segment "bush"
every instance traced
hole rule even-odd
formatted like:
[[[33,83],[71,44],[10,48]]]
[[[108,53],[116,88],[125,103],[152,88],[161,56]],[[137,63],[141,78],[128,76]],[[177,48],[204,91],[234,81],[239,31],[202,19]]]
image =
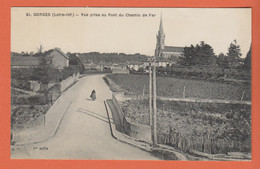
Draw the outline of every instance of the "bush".
[[[62,80],[66,79],[74,74],[79,72],[80,71],[76,68],[78,67],[68,66],[70,67],[65,67],[61,72],[61,78]]]
[[[214,66],[209,67],[207,66],[199,66],[201,67],[195,66],[184,66],[186,67],[178,66],[173,66],[169,68],[158,67],[157,69],[158,75],[163,76],[177,76],[187,78],[206,79],[217,79],[221,77],[229,78],[230,79],[249,80],[251,80],[251,71],[242,69],[224,69]]]
[[[15,78],[11,79],[11,87],[13,87],[25,90],[30,90],[30,82],[28,82],[27,80],[17,79],[13,79]]]
[[[32,75],[33,75],[33,73],[34,69],[22,68],[17,69],[13,68],[12,70],[11,68],[11,77],[13,81],[13,79],[24,80],[30,80]]]
[[[47,100],[44,95],[27,96],[13,96],[12,94],[11,99],[11,104],[26,105],[31,105],[29,104],[38,105],[42,105],[47,104]]]

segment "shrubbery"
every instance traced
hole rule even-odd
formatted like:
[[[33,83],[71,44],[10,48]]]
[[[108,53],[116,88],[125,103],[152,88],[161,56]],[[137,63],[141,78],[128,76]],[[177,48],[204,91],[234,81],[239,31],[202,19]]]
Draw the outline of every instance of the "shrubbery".
[[[12,68],[11,71],[11,77],[13,81],[13,79],[26,80],[31,80],[31,78],[33,74],[33,69],[23,68],[18,68],[20,69],[14,68]]]
[[[11,104],[18,105],[31,105],[29,104],[36,105],[42,105],[47,104],[47,100],[45,96],[43,95],[27,96],[23,96],[11,95]]]
[[[13,79],[15,78],[11,79],[11,87],[13,87],[25,90],[30,90],[30,82],[26,80],[18,79]]]
[[[250,70],[240,69],[223,69],[215,66],[207,67],[208,66],[200,67],[193,67],[171,66],[173,67],[166,68],[160,67],[157,69],[158,75],[163,76],[176,76],[190,79],[192,78],[209,80],[208,79],[214,80],[223,79],[225,78],[228,79],[242,80],[246,80],[250,81],[251,79],[251,72]]]

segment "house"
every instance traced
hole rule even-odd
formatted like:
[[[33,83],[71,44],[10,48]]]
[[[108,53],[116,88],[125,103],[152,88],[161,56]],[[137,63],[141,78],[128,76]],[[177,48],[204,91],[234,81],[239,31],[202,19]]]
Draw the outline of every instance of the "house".
[[[137,71],[141,68],[145,68],[144,67],[143,63],[137,62],[131,62],[127,64],[127,65],[130,70],[133,70]]]
[[[129,74],[129,67],[128,69],[127,65],[123,64],[115,64],[111,67],[112,69],[112,73],[115,74]]]
[[[113,65],[112,63],[102,62],[97,65],[97,66],[100,71],[111,70]]]
[[[156,65],[159,67],[164,67],[165,68],[171,66],[171,62],[164,60],[156,60]]]
[[[41,53],[39,58],[42,57],[46,57],[51,58],[52,62],[52,66],[55,68],[59,69],[63,69],[64,67],[68,67],[69,65],[69,57],[58,48],[54,48],[54,49],[49,50],[45,52],[42,55]]]
[[[58,69],[62,69],[69,66],[69,57],[65,54],[58,48],[54,48],[43,53],[38,53],[31,56],[15,56],[11,57],[11,68],[35,68],[39,66],[43,57],[47,57],[51,59],[51,63],[53,67]]]

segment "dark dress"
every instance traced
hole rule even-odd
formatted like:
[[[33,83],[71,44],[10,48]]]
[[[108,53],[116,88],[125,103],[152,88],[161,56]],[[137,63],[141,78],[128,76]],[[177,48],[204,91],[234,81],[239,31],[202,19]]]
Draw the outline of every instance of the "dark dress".
[[[95,90],[93,90],[90,96],[92,100],[95,100],[96,98],[96,94]]]

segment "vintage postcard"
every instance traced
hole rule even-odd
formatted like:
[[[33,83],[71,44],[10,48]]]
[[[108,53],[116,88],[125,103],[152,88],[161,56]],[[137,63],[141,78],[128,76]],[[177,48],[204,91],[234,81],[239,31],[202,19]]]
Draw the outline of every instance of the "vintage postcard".
[[[11,159],[58,159],[113,160],[157,160],[192,161],[251,161],[252,140],[251,119],[251,76],[252,12],[251,8],[114,8],[68,7],[11,7],[11,140],[10,145]]]

